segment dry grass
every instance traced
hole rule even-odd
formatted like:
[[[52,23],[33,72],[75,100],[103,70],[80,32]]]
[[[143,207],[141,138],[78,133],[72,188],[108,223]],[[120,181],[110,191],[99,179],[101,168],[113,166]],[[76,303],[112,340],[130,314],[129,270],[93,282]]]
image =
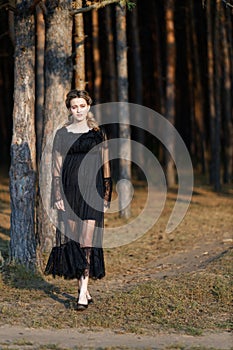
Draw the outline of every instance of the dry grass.
[[[106,249],[105,254],[107,277],[103,280],[90,283],[94,293],[95,303],[83,313],[75,312],[76,281],[66,281],[28,272],[21,267],[4,264],[1,270],[0,281],[0,324],[22,325],[29,327],[59,328],[70,327],[86,328],[96,330],[104,327],[120,331],[153,334],[156,330],[171,329],[191,334],[199,334],[204,330],[230,330],[232,326],[231,310],[232,294],[232,212],[233,204],[232,191],[227,187],[221,194],[215,194],[207,187],[196,186],[190,208],[185,218],[177,229],[170,235],[165,234],[164,230],[176,196],[175,190],[170,192],[162,215],[154,227],[142,237],[133,243],[114,249]],[[10,215],[8,185],[5,179],[0,186],[0,249],[6,262],[8,254]],[[133,205],[133,216],[137,215],[145,200],[146,193],[143,187],[138,186]],[[178,257],[177,253],[191,255],[184,267],[188,269],[180,269],[178,260],[163,266],[159,261],[168,261],[172,257]],[[107,217],[106,225],[121,224],[122,220],[112,214]],[[202,250],[204,243],[213,250],[205,252],[206,260]]]

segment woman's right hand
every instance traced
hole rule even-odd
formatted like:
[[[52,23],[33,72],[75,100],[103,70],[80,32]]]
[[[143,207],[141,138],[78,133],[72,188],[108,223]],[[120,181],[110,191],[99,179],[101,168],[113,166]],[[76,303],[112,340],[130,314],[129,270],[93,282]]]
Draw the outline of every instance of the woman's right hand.
[[[55,202],[55,205],[56,209],[60,210],[65,211],[64,202],[65,201],[62,200]]]

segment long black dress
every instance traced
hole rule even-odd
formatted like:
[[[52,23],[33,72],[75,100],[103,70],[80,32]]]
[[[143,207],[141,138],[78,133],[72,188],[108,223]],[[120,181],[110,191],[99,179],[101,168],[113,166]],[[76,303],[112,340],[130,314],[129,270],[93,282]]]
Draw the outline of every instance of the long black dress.
[[[93,278],[101,278],[105,276],[104,258],[102,246],[104,220],[103,209],[105,202],[109,206],[111,198],[112,186],[108,153],[108,146],[106,134],[103,128],[96,130],[92,129],[85,133],[80,134],[67,131],[67,127],[63,127],[56,132],[53,145],[53,165],[52,204],[63,198],[65,207],[65,211],[58,211],[58,220],[59,224],[56,230],[56,247],[53,248],[49,257],[45,271],[46,275],[51,274],[55,277],[56,275],[61,276],[67,279],[80,278],[88,266],[89,272],[89,276]],[[87,246],[91,249],[90,258],[88,262],[84,251]],[[86,241],[86,232],[91,227],[91,243]],[[86,225],[91,222],[91,226]]]

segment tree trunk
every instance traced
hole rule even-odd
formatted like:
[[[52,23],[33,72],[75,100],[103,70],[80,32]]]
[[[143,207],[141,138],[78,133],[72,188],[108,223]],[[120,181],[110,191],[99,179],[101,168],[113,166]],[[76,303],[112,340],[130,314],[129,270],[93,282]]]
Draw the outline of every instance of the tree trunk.
[[[125,218],[129,218],[131,214],[131,206],[125,204],[130,202],[131,194],[131,187],[129,182],[131,179],[131,162],[127,159],[131,159],[131,149],[128,142],[123,139],[130,140],[130,120],[128,107],[126,103],[128,100],[128,83],[127,60],[127,51],[126,28],[126,9],[120,6],[116,6],[116,32],[117,36],[116,45],[117,67],[118,71],[118,100],[121,102],[125,102],[125,104],[119,106],[119,139],[119,172],[120,180],[127,180],[125,181],[121,181],[121,185],[119,189],[119,206],[120,216]]]
[[[216,164],[214,159],[215,151],[215,117],[216,113],[215,102],[214,77],[214,59],[213,36],[213,29],[212,24],[213,20],[212,7],[212,1],[208,0],[206,4],[207,31],[207,37],[208,59],[208,100],[209,104],[210,124],[210,128],[209,132],[210,136],[210,167],[209,171],[210,175],[210,183],[214,185],[215,172],[216,174],[215,166]]]
[[[44,109],[44,71],[45,37],[45,25],[43,12],[38,5],[36,8],[36,32],[37,36],[36,47],[36,101],[35,105],[36,127],[36,140],[37,160],[38,166],[41,158],[42,140],[43,127]]]
[[[35,152],[35,132],[34,113],[35,91],[34,75],[35,65],[35,57],[34,34],[35,30],[34,21],[34,17],[29,11],[32,1],[26,1],[18,0],[15,18],[15,32],[17,33],[15,47],[15,76],[13,122],[13,133],[11,149],[10,184],[11,208],[11,222],[10,259],[13,261],[33,270],[36,263],[36,246],[34,226],[35,186],[36,155]]]
[[[212,19],[211,4],[210,0],[208,0],[207,3],[206,9],[207,29],[207,37],[208,59],[208,100],[209,104],[210,124],[210,128],[209,132],[210,136],[210,167],[209,171],[210,177],[210,183],[213,183],[214,177],[214,167],[213,158],[212,154],[214,153],[214,130],[215,132],[214,123],[215,114],[214,91],[214,67],[213,48],[212,25]]]
[[[114,103],[117,99],[116,77],[115,54],[114,49],[114,44],[113,31],[111,13],[111,8],[112,7],[108,6],[105,8],[106,18],[106,30],[108,39],[107,44],[107,55],[108,59],[107,63],[109,75],[109,101]]]
[[[84,43],[85,39],[84,28],[83,15],[82,13],[80,14],[76,14],[74,19],[75,25],[75,78],[75,88],[79,90],[84,90],[86,86],[85,73],[85,54]],[[76,3],[76,7],[77,9],[82,7],[82,0],[76,0],[75,3]]]
[[[163,52],[161,42],[160,43],[161,37],[161,32],[163,29],[161,25],[161,20],[158,15],[156,15],[158,7],[157,3],[153,2],[154,14],[154,25],[155,29],[154,40],[154,58],[155,66],[153,75],[158,87],[157,86],[158,96],[157,98],[158,100],[157,104],[158,108],[158,112],[163,115],[164,115],[165,111],[165,104],[164,81],[162,65],[163,56]]]
[[[220,48],[220,25],[219,21],[220,17],[220,12],[221,0],[216,0],[215,20],[214,27],[214,69],[215,91],[215,112],[216,110],[215,117],[215,124],[214,129],[215,127],[214,140],[214,153],[212,154],[214,165],[214,187],[215,191],[219,191],[221,186],[220,183],[220,179],[221,163],[220,159],[221,145],[220,141],[221,125],[221,111],[220,98],[221,94],[220,81],[221,77],[220,66],[220,54],[219,56]]]
[[[99,22],[98,13],[96,10],[92,10],[92,24],[93,28],[92,37],[93,53],[94,73],[94,96],[96,104],[99,104],[100,102],[101,90],[102,74],[100,60],[99,39]]]
[[[195,126],[194,124],[195,136],[194,134],[195,140],[196,150],[194,155],[198,158],[198,162],[200,162],[201,166],[201,170],[204,175],[206,171],[206,135],[204,121],[204,93],[202,85],[200,67],[200,62],[198,54],[198,46],[197,33],[195,23],[195,16],[193,0],[190,0],[190,21],[192,41],[192,49],[191,47],[193,58],[193,72],[195,78],[192,85],[194,93],[194,118]]]
[[[142,75],[141,54],[139,37],[138,22],[137,3],[135,2],[136,6],[134,10],[130,13],[129,18],[129,29],[132,42],[131,49],[131,54],[132,58],[131,60],[133,68],[133,77],[132,77],[134,89],[133,94],[133,102],[139,105],[143,105],[143,90]],[[141,164],[142,168],[136,168],[136,175],[139,180],[145,179],[143,170],[145,169],[145,161],[142,149],[137,154],[133,154],[133,148],[132,153],[134,159],[138,158],[139,164]],[[134,140],[142,144],[146,143],[145,142],[145,133],[143,129],[133,127]],[[141,116],[138,112],[136,115],[132,116],[133,120],[141,118]]]
[[[220,26],[221,30],[222,56],[222,73],[223,77],[222,82],[223,82],[222,91],[223,101],[222,99],[223,115],[223,123],[222,121],[223,129],[223,137],[224,141],[223,146],[223,179],[224,183],[230,183],[232,178],[233,164],[233,132],[232,111],[232,107],[231,94],[232,90],[231,75],[230,52],[230,48],[228,46],[229,45],[227,37],[227,27],[226,23],[227,21],[224,9],[221,7],[220,21],[221,20]]]
[[[92,28],[93,26],[92,35],[93,59],[94,69],[94,89],[93,93],[95,102],[95,104],[99,104],[101,99],[101,93],[102,77],[102,73],[100,61],[99,39],[99,20],[98,11],[96,10],[92,10]],[[99,109],[97,108],[95,113],[95,117],[99,124],[101,124],[101,116],[99,112]]]
[[[65,97],[67,93],[71,88],[72,72],[73,67],[71,58],[72,50],[72,18],[69,12],[69,1],[65,1],[61,7],[54,7],[52,1],[48,1],[46,5],[48,10],[46,18],[46,35],[45,76],[45,98],[43,144],[43,149],[45,148],[43,155],[43,161],[41,165],[40,187],[40,191],[43,197],[43,204],[46,209],[50,208],[51,182],[51,158],[52,144],[49,142],[53,133],[62,123],[67,121],[68,113],[65,104]],[[44,208],[40,203],[38,209],[38,230],[41,252],[50,251],[55,239],[53,226]]]
[[[186,35],[186,48],[187,58],[186,56],[187,62],[187,71],[188,79],[187,77],[188,85],[188,98],[189,110],[191,130],[189,144],[190,142],[190,148],[191,154],[194,158],[195,165],[199,161],[197,154],[196,134],[198,133],[195,122],[195,112],[194,104],[195,106],[194,89],[195,76],[194,71],[194,65],[199,63],[197,62],[193,63],[194,60],[193,55],[193,51],[196,44],[193,40],[193,28],[190,24],[191,19],[193,15],[190,8],[193,0],[190,0],[190,5],[186,7],[185,17]]]
[[[166,3],[166,53],[167,57],[166,66],[166,91],[165,114],[166,118],[171,124],[175,125],[175,76],[176,54],[175,40],[174,19],[174,0],[167,0]],[[165,169],[168,188],[175,184],[175,173],[174,164],[172,159],[170,155],[170,151],[174,151],[174,141],[173,136],[165,130],[166,134],[166,145],[165,145],[168,150],[165,151]]]

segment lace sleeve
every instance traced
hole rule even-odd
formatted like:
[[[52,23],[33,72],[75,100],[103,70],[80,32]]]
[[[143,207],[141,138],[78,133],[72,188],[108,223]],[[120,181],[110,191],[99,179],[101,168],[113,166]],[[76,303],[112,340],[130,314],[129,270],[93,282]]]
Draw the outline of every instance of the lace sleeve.
[[[105,206],[109,208],[110,206],[112,191],[112,179],[110,178],[104,178],[104,196]]]
[[[62,197],[61,193],[62,193],[61,189],[62,183],[61,185],[61,180],[62,160],[63,162],[62,153],[62,139],[60,134],[58,130],[55,136],[53,144],[52,159],[52,204],[54,207],[54,203],[62,199]]]
[[[104,187],[104,200],[105,204],[104,205],[109,208],[110,206],[111,197],[112,193],[112,185],[111,172],[109,156],[109,152],[108,141],[106,133],[104,129],[102,127],[101,129],[103,137],[104,143],[102,151],[103,163],[103,167]]]

